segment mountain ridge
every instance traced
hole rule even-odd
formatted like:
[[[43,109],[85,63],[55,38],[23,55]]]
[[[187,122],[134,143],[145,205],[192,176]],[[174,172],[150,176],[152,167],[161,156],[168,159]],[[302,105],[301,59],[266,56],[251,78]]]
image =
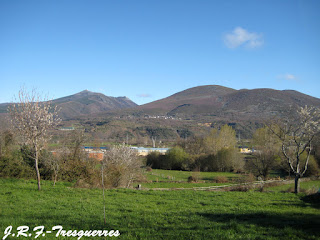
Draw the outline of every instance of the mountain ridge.
[[[316,107],[320,107],[320,99],[292,90],[277,90],[269,88],[245,89],[236,90],[217,85],[205,85],[188,89],[159,100],[139,106],[138,108],[147,112],[149,111],[153,111],[153,113],[173,115],[178,116],[200,114],[220,116],[238,118],[246,118],[245,115],[254,119],[265,118],[278,113],[283,113],[294,107],[302,107],[306,105],[311,105]]]
[[[180,91],[165,98],[141,105],[138,105],[126,97],[112,97],[99,93],[93,92],[86,90],[67,96],[52,100],[53,105],[57,106],[61,109],[59,113],[60,117],[64,119],[70,119],[85,116],[93,116],[115,111],[119,114],[125,113],[128,109],[131,112],[141,112],[147,114],[155,114],[175,116],[187,116],[200,114],[218,116],[223,118],[234,117],[238,114],[240,118],[247,118],[242,115],[256,119],[270,116],[276,113],[287,111],[289,108],[307,105],[311,105],[316,107],[320,107],[320,99],[294,90],[277,90],[269,88],[243,89],[238,90],[218,85],[202,85]],[[0,113],[5,113],[10,103],[0,104]]]
[[[68,119],[85,115],[93,115],[98,114],[102,112],[107,112],[113,110],[123,109],[130,108],[137,106],[138,105],[126,97],[115,97],[107,96],[101,93],[92,92],[87,90],[85,90],[78,93],[64,97],[53,100],[52,103],[60,109],[59,116],[65,119]]]
[[[63,119],[70,119],[86,115],[93,115],[98,114],[102,112],[108,112],[108,111],[121,109],[130,108],[137,106],[138,105],[126,97],[115,97],[107,96],[101,93],[92,92],[87,90],[83,91],[67,96],[55,99],[52,100],[52,105],[58,107],[59,111],[59,116]],[[0,105],[0,113],[6,113],[8,108],[11,103],[4,103]]]

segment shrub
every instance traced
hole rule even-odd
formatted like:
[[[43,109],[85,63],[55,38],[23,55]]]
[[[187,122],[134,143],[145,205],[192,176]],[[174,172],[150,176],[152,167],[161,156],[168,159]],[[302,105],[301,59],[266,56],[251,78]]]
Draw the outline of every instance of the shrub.
[[[29,165],[23,159],[20,151],[14,151],[9,154],[0,157],[0,177],[4,177],[25,178],[34,178],[35,176],[34,169]]]
[[[228,182],[228,178],[224,176],[218,176],[214,178],[214,181],[217,183],[224,183]]]
[[[129,148],[124,145],[118,145],[120,146],[115,146],[109,150],[104,159],[102,163],[105,167],[103,173],[105,177],[104,178],[105,186],[112,188],[124,187],[127,188],[132,184],[134,180],[138,178],[141,173],[141,160],[138,156],[135,150]]]
[[[222,148],[215,154],[212,153],[207,155],[199,155],[195,161],[195,165],[200,167],[200,170],[203,171],[213,172],[217,171],[222,172],[242,172],[244,163],[243,158],[237,150],[233,148]]]
[[[147,155],[146,165],[151,167],[155,169],[164,169],[164,158],[165,156],[160,154],[159,152],[152,152]]]
[[[253,186],[248,184],[243,184],[245,185],[240,185],[231,187],[230,190],[231,191],[235,191],[246,192],[253,189]]]
[[[188,177],[188,182],[198,182],[200,178],[200,174],[199,171],[195,170],[194,170],[191,176]]]
[[[319,168],[317,162],[313,156],[310,156],[309,162],[308,163],[308,167],[306,172],[304,176],[306,177],[315,176],[319,175]]]
[[[188,179],[188,180],[189,183],[196,182],[199,180],[194,176],[189,176]]]
[[[166,155],[165,154],[164,161],[165,167],[166,169],[175,170],[187,170],[189,165],[188,163],[189,155],[180,147],[173,147],[175,148],[170,149]]]
[[[78,187],[89,187],[87,186],[95,187],[99,187],[101,183],[100,176],[101,176],[100,172],[98,168],[96,168],[97,162],[93,160],[83,161],[85,160],[66,160],[62,163],[61,170],[59,173],[59,179],[66,181],[72,182],[76,182],[75,186]]]
[[[250,173],[246,175],[243,175],[237,179],[234,180],[238,183],[251,183],[255,181],[256,179],[256,177],[251,173]]]

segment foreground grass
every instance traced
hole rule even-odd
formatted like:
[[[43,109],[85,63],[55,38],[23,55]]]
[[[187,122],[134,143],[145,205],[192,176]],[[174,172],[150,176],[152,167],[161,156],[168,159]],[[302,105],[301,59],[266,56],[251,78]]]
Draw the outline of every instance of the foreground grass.
[[[296,195],[291,193],[271,192],[220,192],[198,191],[142,191],[121,189],[106,191],[107,215],[107,224],[103,225],[103,216],[102,193],[101,189],[77,189],[66,183],[59,183],[54,188],[51,182],[42,181],[42,191],[37,191],[36,181],[30,180],[0,179],[0,238],[4,237],[3,232],[7,226],[12,225],[14,229],[22,225],[29,226],[31,230],[36,226],[43,225],[48,230],[57,225],[62,225],[64,229],[87,230],[102,229],[113,230],[119,230],[121,234],[117,239],[271,239],[319,239],[320,212],[319,207],[312,202],[303,201],[304,194]],[[44,238],[40,236],[39,239],[57,239],[54,234],[48,235]],[[76,239],[74,236],[63,239]],[[99,239],[99,237],[93,237],[89,239]],[[12,237],[6,239],[18,239]]]

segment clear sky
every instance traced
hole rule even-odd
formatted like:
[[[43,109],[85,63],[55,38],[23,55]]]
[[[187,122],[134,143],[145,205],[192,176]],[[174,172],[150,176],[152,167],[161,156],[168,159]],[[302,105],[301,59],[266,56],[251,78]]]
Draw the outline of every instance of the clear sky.
[[[220,85],[236,89],[271,88],[282,90],[293,89],[320,99],[320,0],[314,0],[168,0],[0,0],[0,102],[12,102],[21,87],[34,88],[52,98],[67,96],[86,89],[110,96],[126,96],[138,104],[154,101],[191,87],[202,85]]]

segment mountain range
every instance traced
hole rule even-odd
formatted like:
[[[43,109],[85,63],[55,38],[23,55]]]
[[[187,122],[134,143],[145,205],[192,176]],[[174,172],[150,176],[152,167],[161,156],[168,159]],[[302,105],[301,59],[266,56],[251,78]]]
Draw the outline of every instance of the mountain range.
[[[127,97],[112,97],[99,93],[91,92],[87,90],[68,96],[53,100],[52,103],[60,108],[59,115],[62,119],[72,119],[84,116],[100,116],[112,112],[118,114],[142,114],[161,115],[181,117],[195,117],[199,115],[217,117],[217,118],[233,120],[250,119],[258,120],[262,118],[267,118],[273,115],[282,115],[292,108],[306,105],[311,106],[320,107],[320,99],[292,90],[277,90],[264,88],[262,89],[244,89],[238,90],[216,85],[208,85],[191,88],[182,91],[165,98],[139,106]],[[6,113],[9,103],[0,104],[0,113]]]
[[[73,95],[53,100],[53,105],[57,105],[59,109],[59,116],[63,119],[68,119],[82,116],[93,115],[106,112],[113,110],[117,110],[121,109],[132,108],[138,106],[138,105],[126,97],[115,97],[105,96],[104,94],[92,92],[87,90],[83,91]]]
[[[138,105],[126,97],[115,97],[105,96],[104,94],[92,92],[87,90],[85,90],[76,94],[52,100],[52,105],[58,107],[59,111],[59,117],[63,119],[70,119],[79,117],[84,116],[88,116],[108,112],[108,111],[136,107]],[[6,113],[8,107],[11,103],[0,104],[0,113]]]
[[[216,85],[208,85],[206,86],[201,86],[188,89],[163,99],[146,104],[139,107],[145,111],[160,114],[165,114],[175,116],[187,116],[198,115],[215,116],[220,118],[237,120],[246,119],[251,119],[258,120],[262,118],[267,118],[273,115],[283,115],[292,108],[301,107],[306,105],[311,106],[320,107],[320,99],[292,90],[277,90],[264,88],[251,90],[245,89],[238,90]]]

